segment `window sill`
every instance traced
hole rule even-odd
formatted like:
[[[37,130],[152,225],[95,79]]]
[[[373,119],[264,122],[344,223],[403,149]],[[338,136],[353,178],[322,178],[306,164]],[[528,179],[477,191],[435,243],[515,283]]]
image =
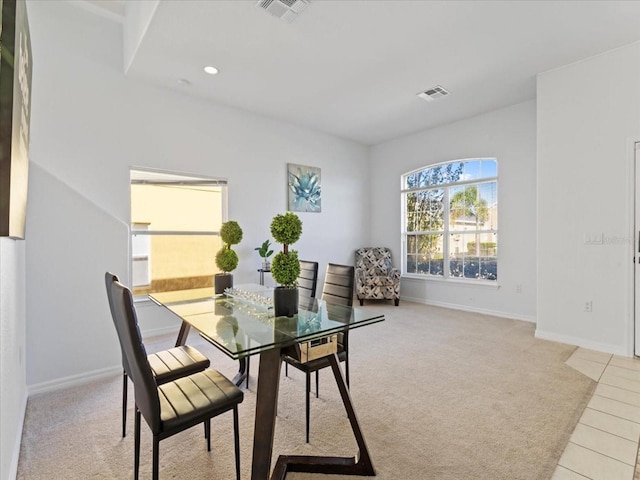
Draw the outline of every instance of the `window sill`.
[[[451,286],[472,287],[500,289],[501,285],[495,281],[487,280],[472,280],[456,278],[447,278],[432,276],[404,274],[402,274],[401,280],[407,280],[413,282],[422,282],[444,284]]]

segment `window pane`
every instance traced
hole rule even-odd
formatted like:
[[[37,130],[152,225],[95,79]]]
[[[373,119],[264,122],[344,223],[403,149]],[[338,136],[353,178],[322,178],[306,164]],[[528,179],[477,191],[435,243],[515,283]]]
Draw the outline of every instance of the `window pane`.
[[[222,244],[219,235],[152,235],[145,237],[149,239],[150,249],[148,257],[142,257],[134,258],[133,264],[134,274],[134,295],[146,294],[156,292],[208,287],[213,286],[213,275],[220,272],[215,263],[215,252],[221,248]],[[142,279],[141,273],[146,271],[148,280],[147,284],[136,282],[135,278]],[[139,272],[137,276],[135,270]]]
[[[483,159],[481,165],[481,174],[482,172],[481,178],[496,177],[497,175],[497,161],[494,159]]]
[[[488,183],[479,184],[479,199],[486,207],[486,216],[481,229],[488,230],[498,230],[498,217],[497,210],[498,206],[497,195],[497,182],[490,182]]]
[[[417,257],[416,255],[408,254],[406,263],[407,273],[416,273],[417,261]]]
[[[417,253],[417,239],[416,235],[407,235],[406,239],[407,241],[407,245],[406,249],[407,253]]]
[[[476,278],[490,280],[497,280],[497,239],[495,234],[488,233],[482,234],[453,234],[449,236],[449,260],[450,275],[453,277]]]
[[[418,255],[417,264],[417,273],[437,275],[443,275],[443,234],[427,234],[425,235],[419,235],[417,238]]]
[[[212,186],[208,187],[196,186],[186,187],[175,185],[131,184],[131,222],[148,224],[150,231],[218,231],[222,222],[221,215],[221,203],[222,187]]]
[[[462,180],[468,181],[469,180],[476,180],[482,178],[481,165],[481,160],[472,160],[464,162],[464,172],[462,176]]]
[[[487,200],[483,198],[480,194],[483,184],[478,185],[470,185],[450,188],[450,226],[451,230],[480,230],[488,228],[486,224],[489,218],[489,209]]]

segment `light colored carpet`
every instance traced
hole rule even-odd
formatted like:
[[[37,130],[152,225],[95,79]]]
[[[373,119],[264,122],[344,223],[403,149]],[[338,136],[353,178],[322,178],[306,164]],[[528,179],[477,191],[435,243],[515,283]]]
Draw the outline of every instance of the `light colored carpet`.
[[[376,302],[364,307],[384,311],[387,321],[355,330],[351,334],[351,394],[379,479],[498,480],[550,479],[565,446],[596,384],[564,363],[575,347],[534,339],[534,324],[403,302],[398,306]],[[17,479],[117,479],[133,478],[133,395],[130,387],[128,436],[123,440],[120,435],[121,376],[116,376],[91,383],[29,398]],[[330,371],[320,373],[320,398],[311,397],[311,444],[304,443],[304,375],[292,368],[287,379],[283,369],[273,458],[280,454],[332,454],[347,456],[355,454],[355,444]],[[197,427],[160,442],[161,479],[234,479],[232,414],[225,414],[212,421],[212,453],[207,454],[202,427]],[[240,408],[242,478],[249,479],[258,362],[255,356],[251,366],[252,383]],[[188,340],[209,356],[213,365],[231,378],[238,365],[193,333]],[[141,478],[150,478],[151,436],[143,419],[141,463]],[[175,339],[171,336],[146,340],[149,351],[169,347]],[[296,480],[354,478],[291,473],[288,478]]]

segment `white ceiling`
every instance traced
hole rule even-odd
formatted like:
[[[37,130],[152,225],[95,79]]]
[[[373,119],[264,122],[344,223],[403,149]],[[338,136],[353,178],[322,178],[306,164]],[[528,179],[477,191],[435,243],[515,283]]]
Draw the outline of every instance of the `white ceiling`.
[[[640,40],[640,1],[384,1],[312,0],[308,8],[292,23],[287,23],[256,7],[256,0],[161,0],[126,75],[266,116],[306,126],[370,146],[400,136],[535,98],[536,74]],[[430,103],[420,99],[415,94],[439,84],[450,91],[451,95]],[[201,70],[209,63],[221,69],[218,76],[209,76]],[[180,78],[189,81],[189,86],[179,85]],[[110,2],[121,7],[127,2]],[[616,88],[613,83],[602,88]]]

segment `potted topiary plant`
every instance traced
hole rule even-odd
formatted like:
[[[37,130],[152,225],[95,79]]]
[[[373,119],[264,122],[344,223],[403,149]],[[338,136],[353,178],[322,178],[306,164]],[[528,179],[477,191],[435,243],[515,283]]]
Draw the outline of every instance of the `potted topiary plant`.
[[[220,237],[224,244],[222,248],[216,253],[215,260],[217,266],[222,272],[215,275],[214,280],[215,294],[219,294],[224,293],[225,288],[233,288],[233,277],[231,273],[237,267],[239,259],[237,253],[232,249],[232,245],[238,244],[242,240],[243,232],[241,228],[237,222],[232,220],[223,223],[220,230]]]
[[[290,211],[283,214],[278,214],[273,218],[270,229],[275,242],[283,244],[283,250],[276,254],[272,262],[271,269],[272,278],[279,284],[274,290],[274,307],[276,316],[292,316],[298,312],[298,302],[297,279],[300,274],[300,267],[297,250],[289,250],[289,246],[299,240],[302,232],[302,223],[298,216]]]
[[[271,243],[269,239],[266,239],[260,247],[256,247],[254,250],[258,251],[258,253],[263,260],[262,263],[262,269],[266,271],[270,271],[270,263],[268,259],[274,252],[270,248]]]

